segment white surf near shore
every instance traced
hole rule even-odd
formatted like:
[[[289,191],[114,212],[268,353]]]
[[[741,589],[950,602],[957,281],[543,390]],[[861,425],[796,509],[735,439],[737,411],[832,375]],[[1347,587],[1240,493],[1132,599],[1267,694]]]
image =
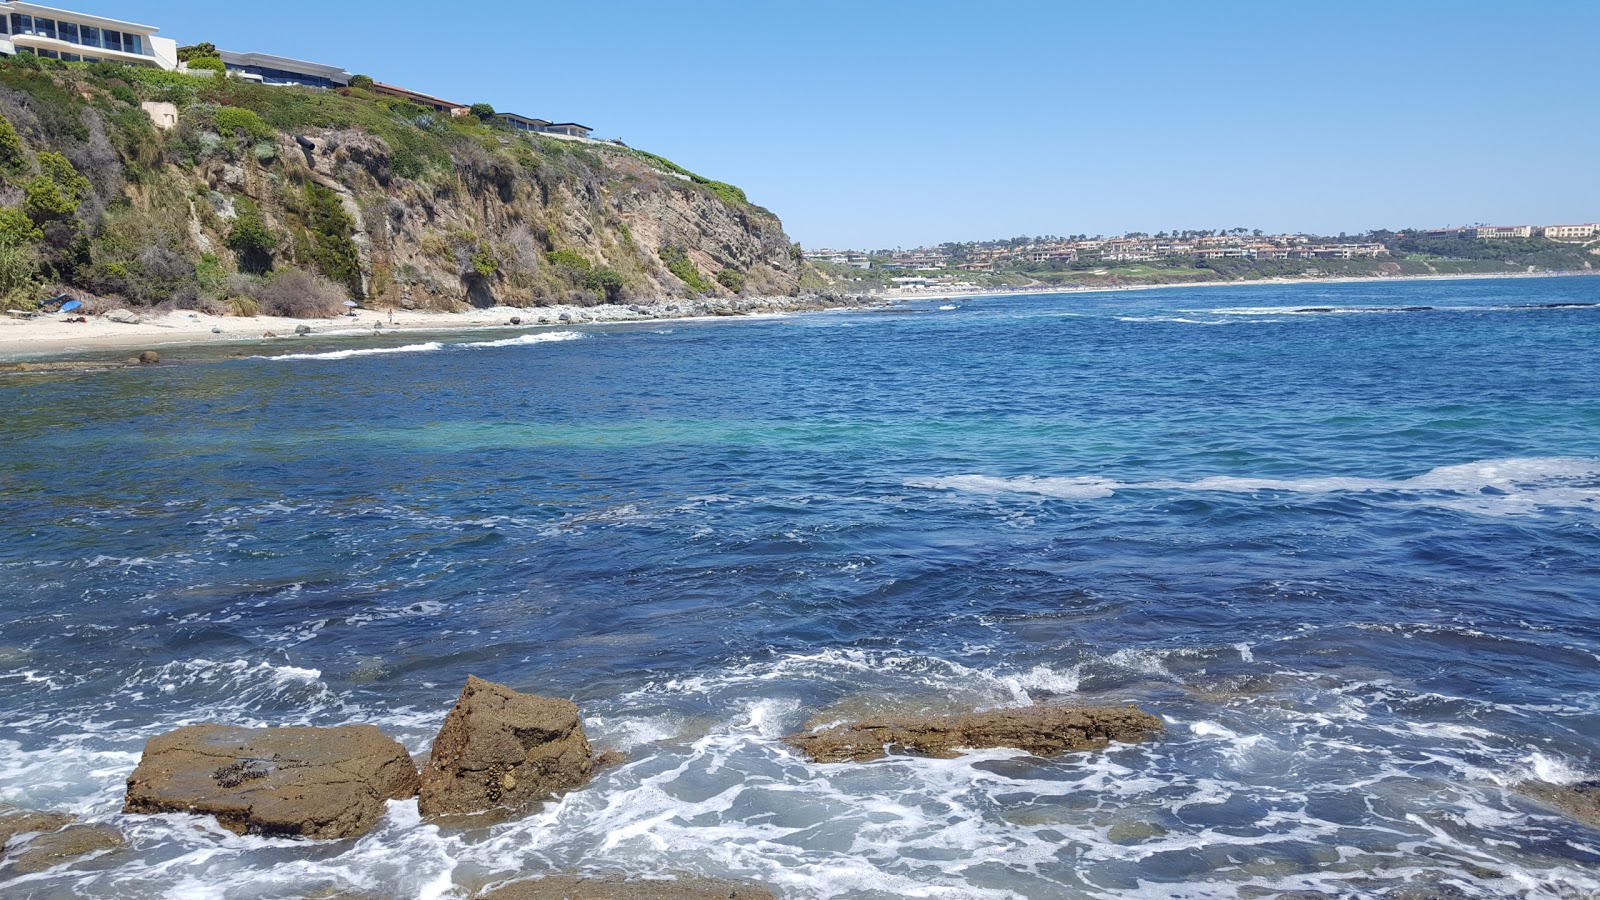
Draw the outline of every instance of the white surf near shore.
[[[1236,493],[1280,492],[1302,494],[1367,493],[1387,492],[1406,495],[1410,500],[1482,514],[1505,515],[1555,508],[1600,510],[1600,460],[1583,457],[1491,459],[1437,467],[1413,478],[1395,479],[1332,475],[1289,479],[1213,475],[1192,480],[1164,479],[1125,482],[1098,476],[1023,476],[1001,477],[978,474],[966,474],[907,480],[906,486],[976,495],[1026,495],[1069,500],[1107,499],[1119,492],[1137,490]]]

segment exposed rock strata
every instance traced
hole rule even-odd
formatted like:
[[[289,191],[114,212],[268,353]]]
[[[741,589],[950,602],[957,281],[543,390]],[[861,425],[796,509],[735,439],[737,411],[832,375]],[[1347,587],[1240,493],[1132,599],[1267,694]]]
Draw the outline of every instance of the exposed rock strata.
[[[593,878],[568,876],[550,876],[534,880],[515,883],[480,894],[479,900],[775,900],[775,894],[761,886],[749,883],[695,878],[682,878],[671,880],[631,880],[617,876]]]
[[[1110,741],[1135,742],[1144,740],[1165,729],[1160,719],[1133,707],[1068,707],[1038,706],[959,715],[934,717],[898,717],[848,724],[789,736],[786,740],[818,762],[870,761],[889,753],[954,758],[961,749],[1014,748],[1042,756],[1105,747]]]
[[[221,826],[237,833],[329,839],[357,836],[369,830],[383,814],[386,800],[411,798],[418,790],[418,773],[403,746],[369,725],[322,728],[302,727],[254,729],[211,724],[188,726],[149,740],[140,763],[129,779],[124,813],[187,812],[214,815]]]
[[[588,782],[593,770],[593,753],[585,736],[575,703],[525,694],[471,675],[436,738],[421,783],[419,810],[425,816],[476,814],[498,808],[523,808]]]

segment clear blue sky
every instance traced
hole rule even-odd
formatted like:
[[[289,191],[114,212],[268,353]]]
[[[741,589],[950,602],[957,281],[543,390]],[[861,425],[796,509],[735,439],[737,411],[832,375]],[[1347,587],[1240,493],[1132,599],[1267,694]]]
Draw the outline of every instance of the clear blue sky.
[[[744,189],[783,218],[790,235],[810,247],[887,247],[1032,234],[1241,227],[1329,232],[1443,224],[1579,222],[1600,219],[1600,8],[1598,0],[1284,3],[852,2],[763,3],[565,2],[219,2],[215,0],[55,0],[57,5],[159,25],[165,36],[321,61],[455,100],[584,124]]]

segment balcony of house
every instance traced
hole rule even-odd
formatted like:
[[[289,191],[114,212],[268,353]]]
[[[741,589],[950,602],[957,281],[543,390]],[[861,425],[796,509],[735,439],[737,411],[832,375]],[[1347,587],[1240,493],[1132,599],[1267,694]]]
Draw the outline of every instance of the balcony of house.
[[[176,45],[174,41],[153,36],[156,28],[28,4],[12,3],[4,7],[12,12],[0,15],[0,51],[14,53],[25,50],[46,58],[91,62],[106,60],[128,64],[152,66],[169,70],[176,68]]]
[[[352,75],[343,68],[268,54],[249,52],[236,52],[223,50],[218,52],[230,77],[270,85],[296,85],[322,89],[332,89],[348,85]]]

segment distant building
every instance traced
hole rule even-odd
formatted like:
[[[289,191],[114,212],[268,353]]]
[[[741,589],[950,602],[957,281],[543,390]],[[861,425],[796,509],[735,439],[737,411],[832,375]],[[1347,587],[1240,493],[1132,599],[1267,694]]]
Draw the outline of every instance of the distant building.
[[[1472,236],[1478,239],[1504,239],[1529,238],[1533,236],[1533,226],[1481,226],[1471,230]]]
[[[1593,238],[1600,234],[1600,224],[1586,224],[1582,225],[1551,225],[1543,226],[1538,230],[1542,236],[1551,239],[1586,239]]]
[[[555,123],[547,125],[546,133],[588,139],[593,129],[577,123]]]
[[[176,41],[154,36],[160,28],[23,2],[0,2],[0,54],[13,55],[24,50],[45,58],[92,62],[104,60],[133,65],[149,66],[171,71],[178,69]]]
[[[495,117],[515,130],[526,133],[545,133],[551,127],[552,123],[546,120],[522,116],[514,113],[498,113]]]
[[[375,93],[407,100],[419,105],[450,116],[464,116],[470,113],[470,106],[461,104],[380,82],[375,82],[371,89]]]
[[[349,72],[339,67],[256,52],[243,53],[221,50],[219,54],[230,77],[271,85],[299,85],[317,88],[330,89],[348,85],[352,76]]]

